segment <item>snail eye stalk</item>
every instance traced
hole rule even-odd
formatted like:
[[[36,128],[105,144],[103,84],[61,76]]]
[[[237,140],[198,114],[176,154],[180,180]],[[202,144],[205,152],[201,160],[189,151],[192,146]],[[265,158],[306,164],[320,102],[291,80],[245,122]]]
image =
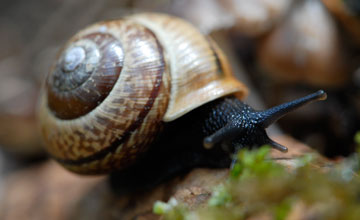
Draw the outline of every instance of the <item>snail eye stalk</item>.
[[[271,140],[266,134],[265,129],[269,126],[288,113],[293,111],[307,104],[317,101],[324,100],[327,98],[327,94],[322,90],[316,92],[304,97],[285,103],[263,111],[256,111],[251,108],[247,108],[247,111],[240,110],[239,115],[229,122],[223,127],[211,135],[204,138],[203,143],[204,147],[208,149],[212,148],[216,144],[225,141],[234,140],[239,139],[240,144],[245,146],[249,144],[247,136],[251,136],[255,137],[255,141],[256,145],[263,145],[267,144],[283,152],[287,152],[287,148]],[[245,116],[242,114],[246,114]]]

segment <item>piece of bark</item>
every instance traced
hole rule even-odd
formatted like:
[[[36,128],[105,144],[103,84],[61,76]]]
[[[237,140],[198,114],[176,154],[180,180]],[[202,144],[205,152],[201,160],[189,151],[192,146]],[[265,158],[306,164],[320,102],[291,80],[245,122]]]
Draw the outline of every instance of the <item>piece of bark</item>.
[[[94,177],[78,176],[67,171],[52,161],[48,161],[41,165],[25,169],[11,175],[5,180],[4,184],[0,185],[2,192],[0,200],[0,219],[8,220],[17,219],[30,219],[43,220],[41,219],[67,220],[71,219],[82,220],[102,219],[106,220],[113,219],[159,219],[160,217],[152,213],[152,209],[154,202],[158,200],[167,201],[171,198],[175,198],[178,202],[187,204],[190,208],[195,208],[205,204],[210,197],[213,188],[227,179],[228,173],[228,169],[207,169],[203,168],[195,169],[183,176],[179,176],[152,189],[121,195],[116,194],[111,188],[107,177]],[[289,147],[289,152],[284,154],[272,149],[271,154],[275,161],[284,164],[290,168],[296,165],[296,158],[297,158],[309,153],[315,153],[310,148],[286,136],[271,137],[278,142]],[[324,164],[330,163],[324,158],[320,156],[313,164],[318,167],[324,167]]]
[[[279,135],[272,138],[277,142],[283,145],[288,147],[288,152],[285,154],[279,151],[272,149],[271,153],[271,157],[278,163],[283,165],[290,169],[298,167],[299,159],[307,155],[312,154],[314,157],[310,164],[312,167],[320,169],[326,170],[336,161],[331,161],[323,156],[319,154],[308,146],[302,143],[297,141],[289,136]]]
[[[151,211],[156,200],[167,201],[172,197],[179,201],[194,207],[205,203],[210,196],[212,188],[219,184],[227,178],[228,170],[226,169],[208,169],[198,168],[200,169],[195,169],[188,174],[182,177],[178,177],[168,182],[161,184],[152,190],[133,193],[126,195],[117,195],[110,189],[105,181],[93,188],[90,193],[83,197],[69,217],[71,219],[83,220],[108,219],[156,219],[160,218]]]

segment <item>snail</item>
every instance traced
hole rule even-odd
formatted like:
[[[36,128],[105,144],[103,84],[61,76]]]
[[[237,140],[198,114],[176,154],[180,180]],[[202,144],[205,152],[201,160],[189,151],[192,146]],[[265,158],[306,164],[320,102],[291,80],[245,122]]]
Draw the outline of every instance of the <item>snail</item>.
[[[228,62],[221,50],[210,38],[203,35],[193,26],[179,18],[161,14],[146,13],[126,17],[122,19],[96,23],[77,33],[63,48],[46,78],[39,104],[39,121],[46,149],[51,156],[67,169],[82,174],[99,174],[114,171],[125,172],[138,164],[143,164],[145,168],[157,165],[159,169],[170,165],[160,165],[161,157],[179,166],[183,163],[177,160],[181,157],[192,165],[206,164],[203,159],[209,155],[211,161],[215,164],[221,161],[231,161],[231,153],[243,147],[268,144],[286,153],[287,148],[269,139],[264,129],[288,112],[313,101],[326,99],[326,93],[322,90],[291,102],[263,111],[256,111],[241,101],[247,94],[247,87],[233,76]],[[226,155],[218,160],[219,155]]]

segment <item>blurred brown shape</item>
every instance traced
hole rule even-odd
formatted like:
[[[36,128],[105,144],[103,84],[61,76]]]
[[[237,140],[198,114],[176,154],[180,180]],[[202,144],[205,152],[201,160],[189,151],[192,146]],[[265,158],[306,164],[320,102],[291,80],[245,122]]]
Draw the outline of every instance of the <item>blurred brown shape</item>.
[[[258,36],[263,34],[271,29],[275,25],[285,16],[293,1],[291,0],[231,0],[219,0],[224,6],[235,18],[234,29],[246,35],[251,36]]]
[[[360,17],[353,12],[352,13],[352,9],[345,5],[344,1],[336,0],[322,0],[322,1],[327,8],[328,8],[330,12],[334,14],[337,19],[341,22],[341,24],[350,35],[352,40],[359,46],[360,46]]]
[[[289,14],[289,16],[270,33],[260,41],[257,50],[258,58],[261,65],[264,69],[280,81],[293,82],[304,82],[311,85],[324,87],[331,86],[338,86],[344,84],[349,76],[345,62],[346,58],[341,44],[335,24],[331,17],[321,3],[322,2],[311,0],[307,0],[298,2]]]
[[[55,220],[66,219],[66,214],[72,210],[78,199],[84,195],[93,185],[101,181],[102,177],[80,177],[65,170],[53,161],[48,162],[19,171],[7,177],[1,184],[0,215],[0,219],[35,219],[39,220],[44,219],[51,219]]]
[[[37,121],[35,115],[35,107],[37,102],[38,88],[35,84],[18,75],[3,75],[0,82],[0,145],[7,151],[25,157],[34,156],[39,154],[42,152],[42,148],[39,132],[37,128]]]
[[[199,28],[202,32],[207,34],[212,32],[229,28],[232,28],[236,31],[251,37],[256,37],[261,35],[268,31],[282,19],[292,4],[293,0],[212,0],[179,0],[170,4],[170,12],[189,21]]]
[[[222,6],[222,2],[219,0],[179,0],[172,2],[169,12],[174,14],[188,21],[200,29],[201,32],[207,34],[211,33],[212,31],[219,30],[231,27],[234,25],[235,19],[234,14],[230,13],[227,9]]]

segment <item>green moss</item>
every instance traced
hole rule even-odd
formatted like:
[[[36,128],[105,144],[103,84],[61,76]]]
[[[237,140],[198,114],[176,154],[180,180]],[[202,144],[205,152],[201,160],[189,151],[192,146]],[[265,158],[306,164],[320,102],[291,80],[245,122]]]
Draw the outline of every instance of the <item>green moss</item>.
[[[169,211],[170,207],[171,208],[167,203],[159,201],[156,201],[153,207],[153,213],[160,215],[162,215]]]
[[[214,189],[212,196],[204,207],[193,210],[188,209],[182,204],[175,204],[174,201],[160,205],[155,205],[154,210],[158,213],[163,215],[165,219],[244,219],[264,215],[280,220],[285,219],[298,207],[305,207],[302,214],[318,219],[360,219],[360,181],[358,175],[355,174],[359,172],[359,158],[357,153],[342,163],[334,167],[328,172],[321,171],[311,166],[310,163],[313,159],[313,155],[308,155],[298,160],[298,167],[291,171],[269,159],[270,147],[263,147],[254,151],[244,150],[239,152],[236,156],[236,161],[231,170],[228,180]],[[162,207],[160,210],[156,206]]]
[[[221,184],[215,189],[214,190],[211,198],[209,199],[208,204],[210,206],[223,206],[228,203],[231,202],[232,198],[230,194],[224,184]]]
[[[188,213],[188,211],[186,207],[182,205],[177,203],[177,201],[173,198],[171,198],[168,203],[163,202],[159,201],[156,201],[153,207],[153,213],[160,215],[164,215],[166,219],[180,220],[184,219],[186,213]]]
[[[360,145],[360,131],[359,131],[355,134],[354,139],[355,142],[358,146],[359,149]]]
[[[276,206],[275,206],[273,211],[274,215],[274,219],[278,220],[282,220],[286,219],[286,218],[290,212],[292,208],[293,202],[294,204],[293,199],[286,199],[280,203]]]

